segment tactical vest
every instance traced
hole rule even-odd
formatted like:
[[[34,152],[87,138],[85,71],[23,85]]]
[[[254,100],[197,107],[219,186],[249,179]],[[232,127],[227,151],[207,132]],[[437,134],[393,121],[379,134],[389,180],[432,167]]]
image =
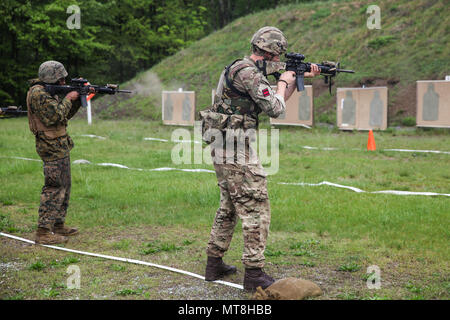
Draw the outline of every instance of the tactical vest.
[[[225,68],[221,75],[214,100],[214,104],[209,108],[198,113],[202,122],[202,132],[203,140],[208,144],[212,142],[215,130],[219,130],[225,137],[227,129],[258,129],[258,115],[261,111],[259,107],[247,93],[239,91],[233,84],[233,79],[239,71],[247,67],[254,67],[253,63],[243,60],[237,60]]]
[[[50,139],[55,139],[62,136],[66,135],[66,126],[63,124],[58,124],[54,126],[48,126],[44,125],[37,115],[32,112],[31,105],[31,99],[30,95],[32,91],[35,87],[39,87],[44,88],[43,86],[38,84],[31,87],[28,92],[26,102],[27,102],[28,116],[30,131],[36,136],[39,132],[43,132],[46,137]]]
[[[213,111],[230,115],[256,115],[260,113],[260,109],[248,93],[239,91],[233,84],[233,81],[238,72],[243,69],[249,67],[254,67],[255,65],[242,59],[238,59],[225,68],[223,76],[224,78],[222,82],[222,88],[218,88],[218,92],[216,93],[215,102],[212,109]]]

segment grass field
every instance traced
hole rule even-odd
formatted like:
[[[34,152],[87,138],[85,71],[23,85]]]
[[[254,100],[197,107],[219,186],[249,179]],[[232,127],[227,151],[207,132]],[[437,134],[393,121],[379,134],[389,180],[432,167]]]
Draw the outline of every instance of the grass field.
[[[267,178],[272,212],[271,228],[266,253],[266,270],[276,278],[291,276],[312,280],[320,286],[325,294],[317,299],[450,299],[449,240],[450,197],[444,196],[403,196],[384,194],[360,193],[328,186],[312,187],[279,184],[283,182],[317,183],[324,181],[360,188],[366,191],[397,190],[450,194],[450,154],[384,151],[384,149],[449,150],[450,136],[448,130],[416,130],[375,132],[377,152],[366,152],[367,132],[340,132],[327,128],[303,129],[282,127],[280,131],[280,165],[278,173]],[[142,171],[94,165],[101,163],[116,163],[132,168],[152,169],[164,167],[213,169],[211,165],[174,165],[170,159],[174,142],[144,141],[145,136],[170,140],[174,127],[163,127],[159,122],[127,121],[102,121],[89,126],[79,119],[69,125],[69,131],[75,142],[70,161],[85,159],[93,164],[72,164],[72,191],[67,223],[80,228],[80,235],[72,238],[65,247],[93,252],[137,259],[167,265],[203,275],[206,258],[205,249],[214,215],[219,203],[219,192],[214,173],[175,171]],[[157,269],[61,252],[0,237],[0,299],[249,299],[251,295],[236,289]],[[0,147],[0,231],[32,239],[36,228],[40,189],[43,183],[42,163],[13,158],[18,157],[38,159],[26,119],[1,120]],[[244,270],[240,260],[243,243],[239,224],[225,260],[238,266],[238,273],[225,280],[242,284]],[[367,289],[367,268],[375,264],[381,269],[381,290]],[[81,273],[81,289],[67,289],[68,265],[79,265]],[[336,150],[310,150],[301,146],[338,148]],[[86,134],[101,135],[104,139],[81,136]],[[271,130],[265,121],[262,127]]]

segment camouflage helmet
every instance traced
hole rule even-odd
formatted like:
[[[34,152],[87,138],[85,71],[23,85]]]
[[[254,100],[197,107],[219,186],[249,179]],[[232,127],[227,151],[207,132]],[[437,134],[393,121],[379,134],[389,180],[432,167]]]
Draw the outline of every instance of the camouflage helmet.
[[[283,33],[276,27],[267,26],[258,30],[253,36],[251,40],[252,47],[256,47],[262,50],[276,55],[280,55],[286,52],[287,48],[287,40]]]
[[[55,61],[47,61],[43,63],[42,63],[39,68],[38,76],[41,81],[47,83],[56,83],[59,79],[64,78],[68,75],[68,74],[64,67],[62,63]]]

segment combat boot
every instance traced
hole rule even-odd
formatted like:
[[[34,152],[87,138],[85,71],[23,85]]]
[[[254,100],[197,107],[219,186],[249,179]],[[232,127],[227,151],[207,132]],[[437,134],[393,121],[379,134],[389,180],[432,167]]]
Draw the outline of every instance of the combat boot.
[[[248,291],[255,291],[257,287],[261,286],[262,289],[265,289],[275,282],[275,281],[272,277],[268,275],[260,268],[246,268],[245,270],[244,283],[244,289]]]
[[[57,234],[54,233],[48,229],[44,228],[38,228],[36,232],[35,241],[38,244],[46,244],[48,245],[53,244],[57,244],[66,243],[68,240],[68,238],[64,236]]]
[[[236,273],[237,269],[235,266],[231,266],[227,265],[223,262],[221,257],[212,257],[208,256],[207,258],[207,262],[205,274],[205,280],[208,281],[212,281],[217,280],[223,277],[223,276],[232,274]]]
[[[59,235],[66,236],[70,236],[78,234],[78,229],[76,228],[68,227],[63,224],[65,223],[55,223],[53,230],[54,233]]]

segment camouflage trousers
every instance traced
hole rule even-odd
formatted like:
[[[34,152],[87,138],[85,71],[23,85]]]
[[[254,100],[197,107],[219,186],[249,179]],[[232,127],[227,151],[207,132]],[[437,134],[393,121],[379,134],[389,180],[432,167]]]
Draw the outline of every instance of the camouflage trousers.
[[[249,268],[263,268],[265,260],[264,253],[270,222],[270,206],[267,189],[266,175],[262,167],[259,163],[255,164],[214,164],[220,190],[220,206],[216,213],[215,219],[212,228],[206,252],[208,256],[217,257],[223,257],[225,252],[228,250],[238,218],[242,221],[244,244],[242,263]]]
[[[53,161],[44,161],[43,170],[44,171],[45,183],[42,189],[40,200],[38,227],[49,229],[51,230],[55,223],[64,223],[69,202],[71,186],[70,156]]]

